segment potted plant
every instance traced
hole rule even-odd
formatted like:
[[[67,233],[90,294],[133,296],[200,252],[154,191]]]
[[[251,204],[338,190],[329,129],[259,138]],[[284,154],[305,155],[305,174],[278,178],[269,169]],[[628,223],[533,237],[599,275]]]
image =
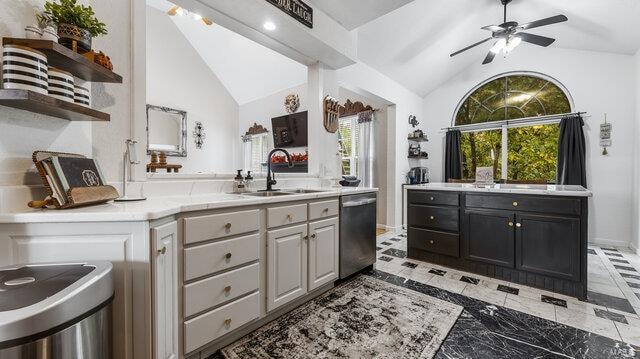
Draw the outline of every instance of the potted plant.
[[[91,50],[91,46],[92,38],[98,36],[107,34],[106,25],[97,19],[91,6],[78,5],[76,0],[53,0],[45,2],[42,21],[47,21],[57,25],[57,31],[60,38],[59,43],[77,52],[83,53]]]

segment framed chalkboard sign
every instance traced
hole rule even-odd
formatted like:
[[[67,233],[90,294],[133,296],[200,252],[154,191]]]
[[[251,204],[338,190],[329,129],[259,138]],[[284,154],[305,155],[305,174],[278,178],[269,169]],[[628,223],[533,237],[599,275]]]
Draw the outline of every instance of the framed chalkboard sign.
[[[313,28],[313,9],[308,5],[301,0],[266,0],[270,3],[301,23],[310,28]]]

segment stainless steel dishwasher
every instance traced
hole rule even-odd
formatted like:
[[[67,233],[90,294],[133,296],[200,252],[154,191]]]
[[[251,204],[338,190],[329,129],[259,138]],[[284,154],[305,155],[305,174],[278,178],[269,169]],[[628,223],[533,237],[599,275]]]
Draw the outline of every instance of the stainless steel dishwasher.
[[[340,263],[340,279],[343,279],[374,264],[376,260],[376,193],[367,193],[363,194],[346,195],[341,197],[340,206],[340,245],[339,249]]]

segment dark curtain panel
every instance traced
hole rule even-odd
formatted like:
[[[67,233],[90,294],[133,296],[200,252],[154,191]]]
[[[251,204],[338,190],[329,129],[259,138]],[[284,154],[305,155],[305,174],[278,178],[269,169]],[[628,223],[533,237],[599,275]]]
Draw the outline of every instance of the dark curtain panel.
[[[587,188],[586,173],[586,144],[583,129],[584,122],[581,116],[577,115],[563,118],[560,123],[560,133],[558,147],[557,176],[557,184],[562,185],[580,185]]]
[[[446,133],[446,143],[445,166],[445,182],[447,182],[451,179],[462,179],[462,156],[460,147],[461,139],[461,132],[458,130],[451,130]]]

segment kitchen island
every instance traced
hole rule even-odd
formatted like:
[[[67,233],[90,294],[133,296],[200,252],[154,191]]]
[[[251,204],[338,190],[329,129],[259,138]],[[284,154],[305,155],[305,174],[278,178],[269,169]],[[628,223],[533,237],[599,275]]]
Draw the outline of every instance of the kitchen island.
[[[586,299],[587,287],[588,199],[593,194],[582,186],[532,185],[499,184],[487,185],[440,183],[407,186],[408,246],[408,257],[431,262],[486,276]]]

